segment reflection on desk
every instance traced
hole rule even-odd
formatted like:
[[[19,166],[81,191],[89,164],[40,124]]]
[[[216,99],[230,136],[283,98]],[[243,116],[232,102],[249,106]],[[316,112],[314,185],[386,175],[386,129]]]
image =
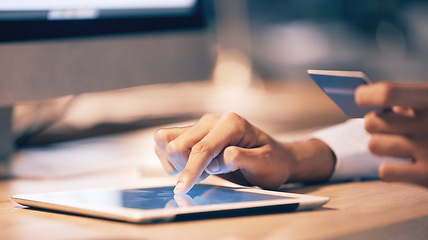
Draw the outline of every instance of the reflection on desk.
[[[24,178],[44,178],[67,177],[125,168],[129,168],[140,169],[142,166],[147,172],[154,171],[157,173],[163,172],[160,164],[154,152],[153,128],[136,131],[111,135],[64,142],[41,147],[22,149],[13,156],[11,163],[11,171],[14,176]]]

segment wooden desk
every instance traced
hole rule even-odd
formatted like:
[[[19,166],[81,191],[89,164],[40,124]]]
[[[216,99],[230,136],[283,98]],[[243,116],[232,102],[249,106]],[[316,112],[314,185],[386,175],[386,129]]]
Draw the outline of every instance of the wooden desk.
[[[0,239],[159,239],[330,239],[334,238],[343,239],[383,238],[394,239],[425,239],[428,235],[428,189],[399,183],[390,184],[379,181],[343,183],[339,184],[319,185],[288,189],[289,191],[331,197],[330,202],[320,209],[313,211],[214,219],[144,225],[133,224],[34,210],[24,209],[11,201],[10,196],[14,194],[84,188],[112,186],[145,186],[162,183],[174,183],[175,177],[143,178],[136,171],[128,170],[109,173],[61,179],[29,180],[20,179],[4,180],[0,182]],[[213,183],[226,184],[228,183],[215,177],[209,177],[206,182]]]
[[[176,178],[154,171],[150,161],[145,165],[146,173],[134,166],[141,160],[150,160],[157,161],[153,152],[153,128],[122,136],[93,141],[83,141],[83,147],[72,144],[64,149],[60,148],[43,155],[36,151],[26,155],[32,158],[29,162],[17,161],[17,165],[26,167],[23,172],[34,179],[22,178],[0,181],[0,239],[141,239],[213,239],[217,240],[278,239],[428,239],[428,189],[400,183],[387,183],[379,181],[318,185],[298,188],[289,188],[288,191],[330,197],[330,201],[322,208],[312,211],[191,221],[144,225],[132,224],[65,214],[24,209],[11,201],[10,196],[16,194],[30,193],[100,187],[115,187],[144,186],[175,183]],[[321,119],[308,115],[297,113],[297,109],[307,109],[315,100],[311,98],[310,102],[292,101],[304,105],[296,108],[296,112],[289,117],[280,115],[291,112],[282,109],[280,105],[264,104],[271,107],[258,115],[270,119],[289,119],[300,114],[302,119]],[[268,95],[266,102],[287,102],[287,98],[283,99],[282,92],[291,90],[276,88],[277,94]],[[271,120],[266,128],[268,132],[277,133],[284,131],[283,127],[296,126],[289,123],[276,125]],[[54,171],[50,168],[39,169],[47,164],[49,156],[61,171]],[[231,184],[215,177],[209,177],[206,183]],[[97,168],[88,169],[87,165],[91,160],[95,166],[108,165],[111,169]],[[79,174],[72,169],[78,163],[86,169]],[[89,154],[78,153],[78,151],[90,151]],[[296,96],[302,97],[298,90]],[[281,126],[279,130],[271,127]],[[326,110],[316,108],[318,112]],[[42,175],[49,178],[41,179]]]

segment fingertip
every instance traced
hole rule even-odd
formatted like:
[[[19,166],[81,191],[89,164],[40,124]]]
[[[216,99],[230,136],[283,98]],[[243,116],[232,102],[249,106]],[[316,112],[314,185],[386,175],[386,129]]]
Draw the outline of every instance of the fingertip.
[[[385,181],[391,181],[394,179],[391,176],[391,172],[388,167],[388,162],[382,162],[379,167],[378,170],[379,178]]]
[[[190,190],[187,190],[186,184],[182,181],[178,181],[173,191],[174,191],[174,194],[185,194]]]
[[[177,183],[174,189],[174,193],[177,194],[185,194],[191,190],[197,181],[197,177],[195,178],[193,177],[194,175],[188,171],[184,170],[179,177],[177,181]]]
[[[415,178],[417,178],[417,168],[415,168],[415,165],[411,162],[400,162],[390,161],[386,161],[382,163],[381,163],[378,170],[379,175],[380,179],[381,179],[388,182],[394,182],[398,181],[403,182],[410,182],[414,181]]]
[[[194,185],[196,181],[197,180],[194,180],[185,173],[187,172],[183,171],[177,181],[176,185],[174,189],[174,194],[185,194],[190,191],[190,190]]]

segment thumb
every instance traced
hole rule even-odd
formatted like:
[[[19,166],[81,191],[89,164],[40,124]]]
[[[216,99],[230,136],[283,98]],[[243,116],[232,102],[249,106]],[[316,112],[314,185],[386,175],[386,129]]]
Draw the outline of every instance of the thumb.
[[[226,166],[229,166],[229,171],[240,169],[246,180],[252,184],[257,185],[263,188],[277,188],[287,180],[288,176],[287,172],[282,165],[275,161],[275,156],[272,155],[272,151],[270,147],[264,146],[257,148],[243,148],[232,146],[225,149],[224,154],[224,162]]]
[[[374,106],[387,107],[400,106],[409,107],[417,109],[423,109],[428,107],[428,83],[407,84],[399,83],[394,83],[381,82],[373,84],[359,86],[356,90],[355,95],[355,100],[358,105],[363,106]]]

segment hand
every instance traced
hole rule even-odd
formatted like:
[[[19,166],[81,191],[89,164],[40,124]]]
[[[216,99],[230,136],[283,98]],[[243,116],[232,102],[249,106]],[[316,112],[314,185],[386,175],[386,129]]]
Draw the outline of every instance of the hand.
[[[328,179],[334,168],[334,157],[327,145],[318,140],[312,140],[295,143],[280,143],[235,113],[227,113],[221,116],[209,114],[205,115],[193,126],[177,128],[161,129],[155,133],[155,139],[156,145],[155,150],[165,170],[170,174],[182,172],[178,179],[174,193],[187,193],[197,181],[203,179],[210,174],[219,174],[226,179],[245,185],[256,185],[263,188],[274,189],[288,181],[320,181]]]
[[[370,151],[377,155],[412,159],[413,163],[393,162],[384,162],[379,169],[379,177],[387,181],[401,181],[419,184],[428,187],[428,83],[406,84],[398,84],[381,82],[379,83],[359,87],[356,91],[355,98],[357,104],[361,106],[376,106],[393,109],[392,111],[383,113],[377,112],[370,112],[365,117],[365,128],[371,135],[369,146]]]

